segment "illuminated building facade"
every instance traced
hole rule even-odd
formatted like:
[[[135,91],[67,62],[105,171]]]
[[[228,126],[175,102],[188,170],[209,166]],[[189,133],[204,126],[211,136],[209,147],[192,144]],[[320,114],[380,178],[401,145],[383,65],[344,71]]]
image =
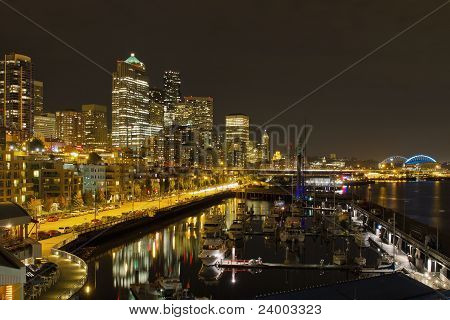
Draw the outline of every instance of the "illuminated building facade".
[[[83,143],[83,128],[82,113],[71,109],[70,110],[60,111],[56,111],[56,137],[62,141],[67,145],[74,146],[81,146]]]
[[[31,185],[27,182],[26,175],[26,156],[24,152],[8,151],[0,151],[0,202],[11,201],[22,205],[28,201],[31,193],[29,189]]]
[[[46,139],[56,138],[56,120],[55,113],[42,113],[39,115],[35,115],[34,118],[34,136],[44,141]]]
[[[42,160],[28,159],[26,172],[27,180],[32,183],[30,190],[33,196],[39,199],[54,199],[62,196],[68,202],[72,201],[75,196],[81,191],[81,177],[75,167],[71,165],[66,165],[62,160]]]
[[[174,112],[173,118],[174,120],[174,124],[182,126],[193,125],[194,117],[194,111],[192,107],[186,103],[176,103],[173,110]]]
[[[265,130],[261,138],[261,143],[259,146],[260,155],[261,161],[261,165],[263,166],[267,166],[270,162],[270,142],[268,133]]]
[[[187,107],[191,110],[192,116],[192,124],[194,129],[199,133],[200,145],[203,147],[208,147],[212,145],[213,116],[213,97],[196,97],[190,96],[185,98],[185,103]]]
[[[175,115],[175,105],[182,101],[181,96],[181,80],[180,73],[176,71],[165,71],[163,78],[164,86],[164,126],[171,126],[173,123]]]
[[[106,149],[108,145],[107,134],[108,136],[107,119],[106,114],[107,110],[106,106],[93,104],[88,104],[86,105],[82,105],[83,131],[84,139],[84,144],[86,148],[91,150],[98,149]]]
[[[34,115],[39,115],[43,113],[44,105],[44,87],[43,82],[35,80],[33,83],[34,89]]]
[[[129,148],[135,151],[139,150],[144,144],[147,137],[151,134],[149,118],[149,84],[144,64],[136,58],[133,52],[130,57],[124,61],[117,61],[117,70],[113,74],[112,103],[112,146],[118,148]]]
[[[1,124],[11,135],[16,136],[18,140],[23,140],[33,135],[34,96],[33,67],[30,57],[15,53],[4,55],[4,59],[0,63],[0,98],[1,104],[0,106]]]
[[[244,168],[246,166],[247,158],[247,149],[249,142],[249,118],[247,115],[239,114],[232,114],[226,116],[226,123],[225,142],[227,166],[230,167]]]
[[[163,129],[164,125],[164,91],[156,88],[150,88],[149,95],[149,113],[150,131],[150,135],[153,137],[159,134],[162,129]]]

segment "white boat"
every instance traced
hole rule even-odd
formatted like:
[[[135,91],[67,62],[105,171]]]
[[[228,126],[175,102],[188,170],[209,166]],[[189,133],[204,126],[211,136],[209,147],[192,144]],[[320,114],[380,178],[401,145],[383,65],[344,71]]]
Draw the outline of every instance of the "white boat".
[[[220,268],[216,266],[205,266],[203,265],[200,270],[198,274],[200,280],[204,281],[206,285],[217,285],[219,281],[223,274],[224,269]]]
[[[205,221],[203,225],[203,236],[206,237],[214,237],[219,236],[223,229],[224,225],[224,221],[223,216],[219,215],[207,215],[205,219]]]
[[[277,212],[272,209],[269,214],[268,217],[272,219],[279,219],[281,215],[279,215],[281,214]]]
[[[263,233],[274,233],[276,230],[276,221],[272,219],[268,218],[269,219],[265,219],[263,224],[262,229]]]
[[[237,212],[237,214],[247,214],[248,208],[246,203],[244,202],[240,202],[242,203],[238,203]]]
[[[300,228],[285,228],[280,234],[280,240],[284,242],[290,241],[294,241],[303,242],[305,239],[305,235]]]
[[[244,231],[243,224],[241,221],[237,220],[233,221],[233,222],[228,230],[228,233],[227,233],[230,240],[238,240],[242,239],[244,235]]]
[[[363,232],[357,232],[354,237],[356,245],[357,245],[360,247],[369,247],[369,244],[367,240],[368,238],[368,234]]]
[[[162,291],[165,296],[174,294],[176,292],[180,290],[182,290],[182,285],[179,279],[177,278],[172,278],[160,277],[157,281],[158,286],[160,287]]]
[[[340,250],[335,251],[333,255],[333,264],[340,265],[342,265],[346,263],[346,255],[343,251],[339,249]]]
[[[227,251],[227,249],[222,239],[218,238],[206,238],[203,244],[202,249],[198,257],[204,265],[208,266],[212,266],[217,264],[223,260]]]
[[[303,210],[300,205],[301,204],[296,203],[292,203],[290,207],[291,216],[296,217],[302,216],[303,214]]]
[[[269,217],[275,219],[279,219],[281,216],[285,211],[285,202],[282,200],[278,200],[274,202],[274,207],[270,210]]]
[[[285,228],[301,228],[301,221],[299,217],[295,217],[289,216],[291,217],[287,217],[285,221]]]
[[[365,258],[361,256],[357,257],[356,256],[354,260],[357,265],[361,266],[365,266],[366,264],[366,258]]]

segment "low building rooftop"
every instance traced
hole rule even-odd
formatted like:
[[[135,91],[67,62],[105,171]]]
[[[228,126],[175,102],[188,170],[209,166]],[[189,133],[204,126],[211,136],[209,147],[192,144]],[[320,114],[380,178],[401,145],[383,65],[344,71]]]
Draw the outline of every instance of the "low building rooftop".
[[[259,296],[256,299],[267,300],[402,300],[406,299],[413,300],[419,300],[423,299],[430,300],[436,300],[447,299],[444,293],[439,292],[404,274],[398,272],[393,274],[377,276],[371,277],[318,287],[267,294]]]
[[[30,223],[32,221],[32,217],[28,213],[26,210],[17,204],[10,202],[0,202],[0,227],[8,227],[26,224]]]

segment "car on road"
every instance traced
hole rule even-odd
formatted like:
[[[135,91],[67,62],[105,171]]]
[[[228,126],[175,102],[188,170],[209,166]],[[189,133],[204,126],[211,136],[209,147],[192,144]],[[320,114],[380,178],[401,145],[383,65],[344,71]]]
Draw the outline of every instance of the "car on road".
[[[70,227],[60,227],[59,226],[58,231],[64,234],[65,233],[69,233],[73,231],[74,230]]]
[[[59,220],[60,219],[56,216],[50,216],[47,220],[47,222],[55,222]]]
[[[39,218],[38,221],[40,224],[45,224],[47,221],[47,219],[43,218]]]
[[[57,230],[52,230],[48,231],[49,236],[52,237],[58,236],[61,235],[61,232]]]
[[[38,240],[44,240],[50,238],[50,234],[48,232],[42,231],[38,231]]]
[[[92,219],[91,222],[91,224],[95,226],[96,225],[101,225],[102,223],[102,221],[98,219]]]

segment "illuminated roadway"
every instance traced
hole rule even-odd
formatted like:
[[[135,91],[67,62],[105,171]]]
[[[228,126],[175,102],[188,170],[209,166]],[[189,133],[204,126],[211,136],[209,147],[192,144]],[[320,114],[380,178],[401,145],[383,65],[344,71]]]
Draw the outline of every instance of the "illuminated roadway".
[[[175,205],[177,200],[181,201],[190,199],[195,196],[201,197],[238,187],[237,183],[228,184],[185,193],[181,193],[181,194],[154,200],[140,201],[135,201],[134,206],[135,211],[146,209],[157,209]],[[94,218],[94,213],[91,213],[64,219],[60,219],[55,222],[46,222],[43,224],[39,224],[39,231],[44,231],[57,230],[61,227],[71,227],[91,222]],[[128,202],[116,209],[107,210],[97,213],[97,219],[100,219],[105,216],[122,216],[123,212],[133,211],[133,202]]]

